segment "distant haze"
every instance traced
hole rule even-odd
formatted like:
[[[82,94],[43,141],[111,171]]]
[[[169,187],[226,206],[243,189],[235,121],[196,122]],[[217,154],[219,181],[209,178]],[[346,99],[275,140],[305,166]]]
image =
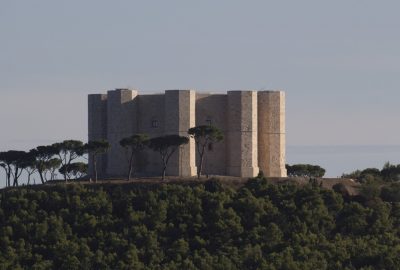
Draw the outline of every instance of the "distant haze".
[[[400,26],[400,1],[266,1],[262,0],[248,1],[223,0],[219,1],[93,1],[61,1],[40,0],[36,1],[5,1],[0,7],[0,151],[12,149],[26,149],[68,138],[87,140],[87,94],[123,87],[136,88],[145,93],[162,91],[166,89],[192,89],[219,92],[235,89],[251,89],[255,90],[280,89],[287,91],[287,142],[288,146],[377,145],[399,145],[400,129],[398,118],[400,114]],[[310,156],[298,154],[288,148],[288,161],[308,161]],[[327,164],[336,175],[343,167],[333,159],[334,164]],[[315,151],[312,159],[317,163],[326,156]],[[357,160],[348,159],[349,166],[358,167]],[[395,160],[396,154],[388,154],[387,160]],[[367,162],[369,156],[361,155]]]

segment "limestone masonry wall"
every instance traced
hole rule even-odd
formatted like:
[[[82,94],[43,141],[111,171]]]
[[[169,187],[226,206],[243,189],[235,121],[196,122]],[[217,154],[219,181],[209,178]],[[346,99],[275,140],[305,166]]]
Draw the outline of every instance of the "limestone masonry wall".
[[[88,133],[89,141],[94,140],[100,140],[107,139],[107,95],[103,94],[96,94],[94,95],[89,95],[88,100],[88,108],[89,112],[88,117]],[[98,158],[98,173],[101,177],[106,175],[107,158],[106,154]],[[94,175],[93,166],[93,162],[89,156],[89,173]]]
[[[212,124],[212,125],[217,127],[226,135],[227,111],[227,94],[217,94],[213,95],[209,94],[202,94],[196,93],[196,126]],[[213,175],[227,175],[226,164],[226,138],[220,142],[215,143],[208,147],[203,167],[205,173]],[[200,159],[197,155],[196,159]]]
[[[228,175],[246,177],[256,176],[261,169],[266,176],[281,177],[286,176],[285,163],[285,96],[283,91],[230,91],[226,94],[207,94],[197,93],[193,90],[166,90],[165,94],[143,95],[138,95],[138,91],[126,89],[107,91],[107,95],[89,95],[88,102],[88,118],[89,140],[107,139],[111,145],[109,152],[98,159],[99,174],[105,177],[122,177],[126,175],[128,164],[126,152],[118,143],[123,138],[138,133],[144,133],[152,137],[170,134],[178,134],[185,137],[189,128],[200,125],[214,125],[224,133],[224,140],[209,146],[206,155],[203,173],[211,175]],[[194,140],[190,139],[189,144],[181,147],[171,158],[166,175],[187,176],[192,176],[196,175],[197,162],[199,158],[196,153]],[[159,154],[147,149],[137,158],[135,171],[136,175],[145,176],[159,175],[161,170],[161,162]],[[89,171],[93,171],[92,165],[93,161],[89,160]]]
[[[167,90],[165,93],[165,134],[177,134],[181,136],[187,136],[188,129],[195,126],[195,92],[192,90]],[[193,139],[190,139],[188,144],[180,147],[170,159],[167,174],[170,175],[191,176],[196,175],[195,152],[195,145]]]
[[[251,177],[256,176],[259,172],[257,154],[257,91],[228,91],[227,118],[228,127],[227,132],[227,158],[228,162],[227,171],[228,175],[247,177]]]
[[[120,146],[119,141],[123,138],[131,135],[137,133],[137,102],[136,98],[138,94],[137,91],[122,89],[118,89],[114,91],[108,91],[107,112],[107,139],[110,143],[111,147],[108,152],[107,173],[110,176],[117,176],[124,175],[127,170],[128,158],[123,148]]]
[[[165,105],[165,95],[161,94],[155,95],[138,95],[138,111],[141,113],[138,113],[138,133],[148,134],[149,137],[156,137],[164,135],[165,123],[164,119],[165,111],[164,107]],[[161,162],[160,158],[158,153],[148,149],[136,160],[139,166],[137,169],[137,174],[142,175],[154,176],[160,174]]]
[[[266,176],[272,177],[277,176],[286,176],[285,159],[285,94],[281,91],[262,91],[258,93],[258,113],[259,117],[258,122],[259,137],[258,135],[259,146],[258,150],[259,154],[259,164],[260,168]]]

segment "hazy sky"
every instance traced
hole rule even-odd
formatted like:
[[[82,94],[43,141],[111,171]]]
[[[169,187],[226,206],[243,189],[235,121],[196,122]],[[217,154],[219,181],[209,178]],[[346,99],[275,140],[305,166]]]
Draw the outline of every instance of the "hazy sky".
[[[15,148],[25,149],[67,138],[86,139],[87,133],[86,94],[124,87],[137,88],[144,92],[161,91],[165,89],[193,89],[220,92],[233,89],[281,89],[287,92],[287,144],[292,145],[380,144],[400,144],[400,127],[398,117],[400,113],[400,1],[343,1],[242,1],[224,0],[212,1],[104,1],[71,1],[36,0],[32,1],[1,1],[0,9],[0,151]]]

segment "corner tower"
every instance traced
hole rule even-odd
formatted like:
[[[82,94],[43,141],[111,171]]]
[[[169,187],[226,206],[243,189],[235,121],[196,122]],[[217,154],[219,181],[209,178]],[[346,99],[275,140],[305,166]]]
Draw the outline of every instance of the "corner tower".
[[[188,129],[195,126],[195,107],[196,95],[194,90],[165,90],[165,104],[164,108],[165,122],[165,129],[164,131],[165,135],[174,134],[182,136],[188,136]],[[167,175],[175,175],[187,177],[196,175],[195,150],[195,145],[194,141],[191,137],[187,145],[180,146],[178,150],[172,155],[167,171]]]
[[[108,158],[107,167],[107,174],[110,176],[121,176],[126,174],[128,160],[125,152],[119,143],[122,138],[130,136],[137,132],[137,98],[138,92],[134,90],[124,89],[115,89],[117,90],[108,91],[107,96],[107,138],[111,146],[107,154]]]
[[[92,94],[88,96],[88,141],[107,140],[107,94]],[[102,155],[98,157],[98,173],[100,177],[106,176],[107,159],[106,155]],[[94,174],[93,161],[91,155],[89,155],[89,163],[88,161],[89,169],[89,174],[93,176]]]
[[[260,169],[266,177],[286,177],[287,175],[285,164],[285,93],[282,91],[260,91],[258,94],[258,161]]]
[[[257,137],[257,91],[228,91],[227,110],[227,174],[232,176],[247,177],[254,177],[259,173],[258,162],[258,156],[257,147],[258,142]]]

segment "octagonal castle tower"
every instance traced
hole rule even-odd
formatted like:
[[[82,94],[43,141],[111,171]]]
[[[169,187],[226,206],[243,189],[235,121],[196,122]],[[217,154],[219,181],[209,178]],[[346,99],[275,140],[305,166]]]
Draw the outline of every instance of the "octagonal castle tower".
[[[139,133],[146,133],[150,138],[170,134],[177,134],[185,137],[189,128],[201,125],[214,125],[224,133],[224,140],[208,146],[203,173],[210,175],[225,175],[243,177],[254,177],[261,171],[268,177],[286,177],[285,160],[285,94],[281,91],[254,91],[244,90],[229,91],[225,94],[219,94],[197,93],[193,90],[166,90],[164,94],[139,95],[137,90],[121,89],[116,89],[103,94],[88,95],[88,122],[89,140],[106,140],[112,145],[108,153],[98,158],[98,172],[101,177],[124,177],[127,171],[128,161],[125,151],[119,144],[120,139]],[[172,157],[168,165],[167,175],[188,177],[196,175],[196,166],[198,159],[193,138],[188,144],[180,147]],[[144,150],[136,160],[136,175],[143,176],[158,176],[162,167],[159,155],[151,150]],[[89,172],[93,173],[92,161],[89,159]]]

